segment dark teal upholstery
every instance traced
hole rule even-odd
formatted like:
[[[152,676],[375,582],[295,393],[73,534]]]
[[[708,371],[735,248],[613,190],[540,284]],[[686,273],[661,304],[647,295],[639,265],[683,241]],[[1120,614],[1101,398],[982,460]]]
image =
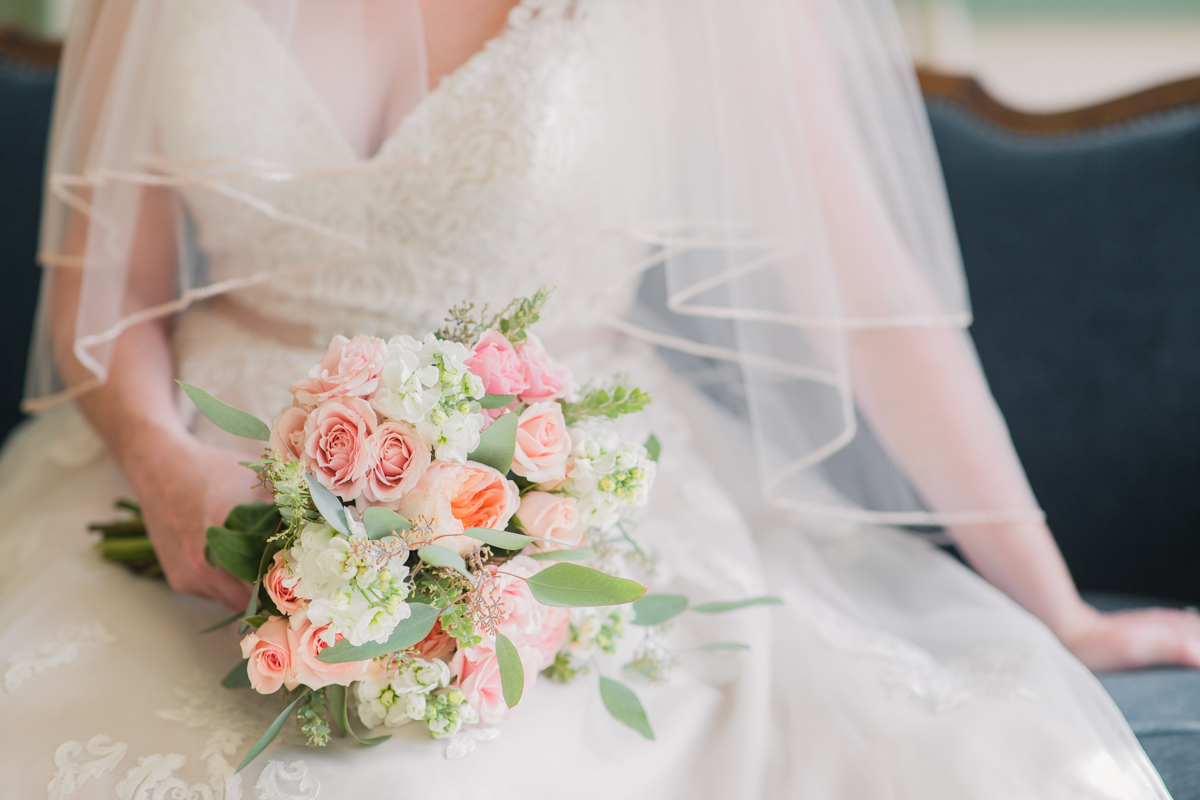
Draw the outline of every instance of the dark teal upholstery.
[[[1005,132],[953,105],[933,99],[928,106],[963,251],[975,314],[973,333],[983,363],[1034,488],[1080,587],[1200,601],[1200,317],[1200,105],[1109,128],[1071,135],[1033,136]]]
[[[5,379],[0,382],[0,442],[21,417],[19,406],[40,273],[35,260],[44,171],[45,151],[55,79],[55,71],[15,65],[0,58],[0,274],[3,278],[3,289],[0,293],[0,358]]]

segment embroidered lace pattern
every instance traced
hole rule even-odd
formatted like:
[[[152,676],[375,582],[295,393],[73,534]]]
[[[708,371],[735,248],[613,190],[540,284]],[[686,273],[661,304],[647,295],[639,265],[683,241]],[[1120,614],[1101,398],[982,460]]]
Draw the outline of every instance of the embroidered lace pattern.
[[[83,783],[113,770],[126,754],[129,745],[122,742],[113,742],[109,737],[102,735],[95,735],[86,744],[76,741],[66,741],[55,750],[54,758],[56,773],[47,788],[48,800],[63,800],[69,796]],[[92,759],[81,761],[77,759],[86,752]]]
[[[113,643],[115,639],[101,622],[95,621],[86,624],[62,627],[53,640],[40,645],[34,649],[20,652],[10,657],[4,676],[4,688],[11,693],[37,674],[71,663],[84,651]]]

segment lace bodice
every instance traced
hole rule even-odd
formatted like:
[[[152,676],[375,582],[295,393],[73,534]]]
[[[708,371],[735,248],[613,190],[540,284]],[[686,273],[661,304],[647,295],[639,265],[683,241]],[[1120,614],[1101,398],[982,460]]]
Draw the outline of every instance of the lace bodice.
[[[585,323],[598,228],[589,157],[588,57],[578,5],[564,0],[524,0],[512,11],[507,28],[430,92],[370,159],[357,156],[282,44],[254,9],[237,0],[182,0],[174,5],[162,67],[159,132],[163,154],[177,163],[224,164],[232,160],[315,171],[301,180],[277,182],[241,175],[182,189],[211,281],[221,281],[283,270],[257,287],[236,292],[238,301],[264,316],[315,326],[315,341],[325,343],[332,334],[421,332],[439,327],[448,307],[465,299],[500,304],[543,283],[560,287],[554,306],[560,320]],[[276,207],[274,214],[250,207],[237,192],[248,192]]]

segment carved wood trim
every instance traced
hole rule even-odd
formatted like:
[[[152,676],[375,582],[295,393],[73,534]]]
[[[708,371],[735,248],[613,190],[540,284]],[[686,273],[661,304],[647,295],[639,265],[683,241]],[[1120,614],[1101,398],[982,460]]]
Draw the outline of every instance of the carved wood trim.
[[[1016,132],[1030,134],[1052,134],[1082,131],[1122,123],[1145,115],[1169,111],[1190,106],[1200,106],[1200,76],[1157,86],[1095,105],[1054,113],[1032,113],[1016,110],[993,98],[981,84],[972,77],[947,74],[925,69],[918,69],[918,78],[922,92],[927,100],[938,99],[954,103],[995,125]]]
[[[47,69],[55,69],[58,65],[62,49],[60,43],[30,37],[10,27],[0,26],[0,60],[28,67]]]

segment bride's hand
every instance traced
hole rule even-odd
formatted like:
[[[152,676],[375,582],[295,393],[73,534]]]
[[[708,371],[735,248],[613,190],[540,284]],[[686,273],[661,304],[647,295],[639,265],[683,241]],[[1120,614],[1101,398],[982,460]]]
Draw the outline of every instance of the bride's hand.
[[[1160,665],[1177,665],[1200,668],[1200,615],[1187,611],[1157,608],[1108,613],[1102,613],[1086,605],[1070,629],[1061,634],[1062,641],[1073,654],[1094,671],[1128,670]]]
[[[180,436],[158,436],[138,446],[136,464],[127,466],[127,474],[140,503],[147,530],[168,583],[175,590],[219,602],[235,611],[245,609],[250,598],[250,585],[209,564],[205,557],[206,531],[209,526],[222,524],[231,509],[238,504],[266,498],[254,486],[256,479],[252,471],[237,462],[247,460],[243,454],[206,445],[188,435]]]

